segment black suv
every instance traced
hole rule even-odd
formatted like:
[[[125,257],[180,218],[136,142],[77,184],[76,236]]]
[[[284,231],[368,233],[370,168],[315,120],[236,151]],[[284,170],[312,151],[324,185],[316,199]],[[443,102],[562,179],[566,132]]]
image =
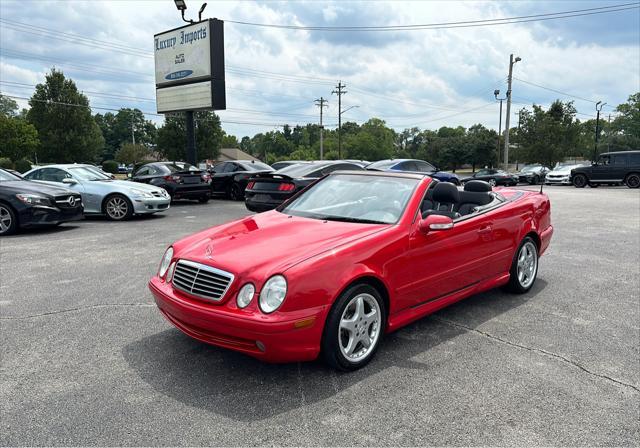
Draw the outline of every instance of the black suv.
[[[632,151],[612,152],[601,154],[596,162],[589,166],[580,167],[576,168],[571,171],[571,181],[574,186],[581,189],[587,185],[591,187],[596,187],[600,184],[613,184],[624,183],[630,188],[636,188],[640,187],[640,151],[636,150]]]

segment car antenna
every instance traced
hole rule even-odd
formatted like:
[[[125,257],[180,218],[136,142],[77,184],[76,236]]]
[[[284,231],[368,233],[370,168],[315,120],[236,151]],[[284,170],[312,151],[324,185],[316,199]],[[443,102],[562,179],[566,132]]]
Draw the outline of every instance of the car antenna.
[[[543,192],[543,190],[544,180],[543,180],[540,185],[540,189],[539,194],[542,194]]]

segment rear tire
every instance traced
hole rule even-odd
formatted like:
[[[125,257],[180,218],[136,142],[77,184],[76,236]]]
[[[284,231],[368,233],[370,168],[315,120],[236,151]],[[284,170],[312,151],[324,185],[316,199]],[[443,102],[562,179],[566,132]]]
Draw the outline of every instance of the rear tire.
[[[630,188],[635,189],[640,187],[640,174],[636,173],[630,173],[626,178],[624,183],[625,183],[628,188]]]
[[[372,359],[381,343],[385,329],[386,319],[386,312],[383,299],[378,291],[373,287],[367,284],[356,284],[343,292],[334,304],[326,320],[322,341],[322,356],[327,363],[336,369],[344,371],[353,371],[363,367]]]
[[[510,276],[509,282],[506,288],[508,291],[519,294],[525,293],[531,289],[537,277],[538,267],[538,248],[535,242],[531,237],[528,236],[523,239],[516,252],[509,272]]]
[[[115,221],[122,221],[130,219],[133,215],[133,206],[130,200],[126,196],[119,194],[115,194],[108,197],[103,204],[103,212],[107,217],[109,219]]]
[[[588,183],[588,181],[585,175],[581,174],[576,174],[578,175],[575,175],[572,181],[574,187],[579,188],[584,188]]]
[[[16,232],[18,227],[17,217],[12,208],[4,204],[0,204],[0,236],[10,235]]]
[[[239,184],[233,183],[230,188],[229,191],[229,196],[231,200],[235,201],[239,201],[243,199],[243,193],[238,185]]]

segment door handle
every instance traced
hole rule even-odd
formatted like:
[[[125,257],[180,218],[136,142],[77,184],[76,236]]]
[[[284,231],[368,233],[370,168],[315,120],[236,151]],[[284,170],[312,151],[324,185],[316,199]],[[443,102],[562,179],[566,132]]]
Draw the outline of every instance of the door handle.
[[[492,232],[492,226],[490,225],[483,225],[478,231],[479,234],[487,234]]]

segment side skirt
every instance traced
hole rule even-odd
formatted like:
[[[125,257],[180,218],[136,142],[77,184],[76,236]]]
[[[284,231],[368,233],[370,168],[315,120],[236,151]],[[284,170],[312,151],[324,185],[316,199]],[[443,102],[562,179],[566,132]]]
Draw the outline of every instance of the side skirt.
[[[442,297],[430,300],[416,306],[405,309],[389,317],[389,321],[386,330],[387,334],[395,331],[425,316],[433,313],[443,308],[468,297],[475,294],[499,287],[508,283],[510,276],[508,272],[473,284]]]

